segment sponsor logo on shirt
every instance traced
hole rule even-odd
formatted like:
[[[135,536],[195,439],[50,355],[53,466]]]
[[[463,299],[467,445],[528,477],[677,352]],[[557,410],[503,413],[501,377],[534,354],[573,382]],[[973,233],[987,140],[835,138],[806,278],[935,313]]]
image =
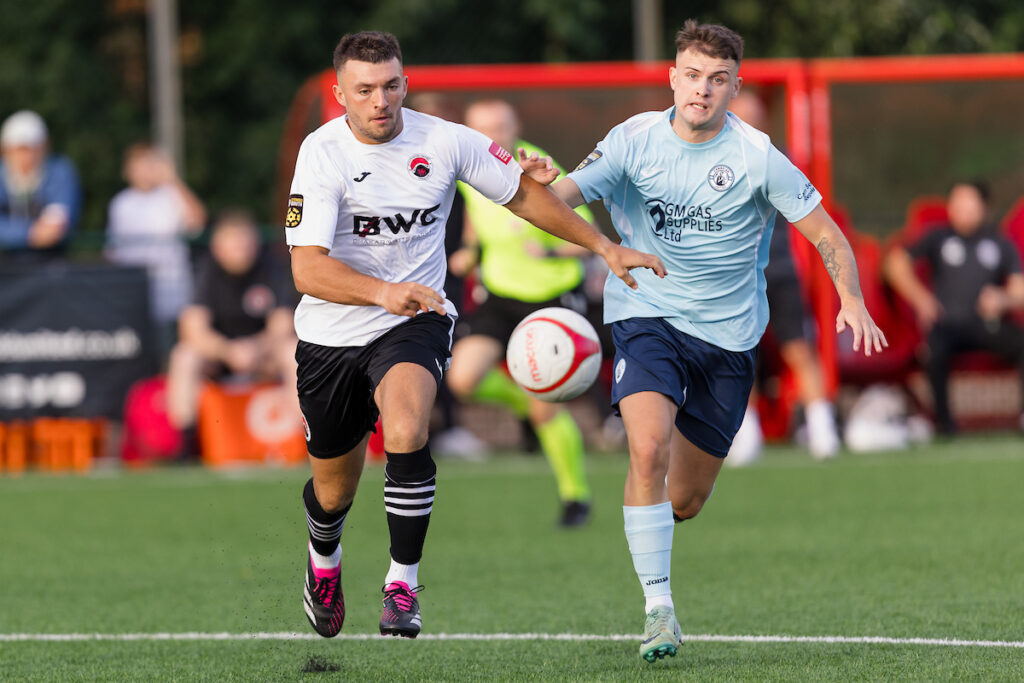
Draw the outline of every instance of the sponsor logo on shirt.
[[[354,215],[353,220],[353,234],[363,237],[381,234],[382,228],[387,228],[392,234],[409,233],[414,225],[428,226],[437,220],[435,213],[440,207],[440,203],[426,209],[415,209],[409,219],[400,213],[386,217]]]
[[[666,241],[673,242],[681,242],[683,231],[698,232],[720,232],[723,228],[723,221],[714,218],[711,209],[708,207],[679,204],[658,199],[647,200],[648,212],[654,223],[653,227],[655,235]]]
[[[720,164],[713,167],[708,175],[708,181],[710,186],[716,191],[723,192],[731,188],[735,181],[735,176],[733,170],[728,166],[724,164]]]
[[[302,216],[303,199],[303,195],[299,194],[293,194],[289,196],[286,214],[285,227],[290,228],[296,227],[300,224]]]
[[[595,149],[583,160],[579,164],[573,171],[578,171],[582,169],[596,161],[602,157],[603,153],[599,150]]]
[[[409,160],[408,167],[411,174],[415,177],[422,179],[427,177],[431,171],[431,165],[429,159],[422,155],[416,155]]]
[[[512,158],[512,153],[505,149],[496,142],[492,142],[488,151],[503,164],[507,165]]]
[[[799,200],[807,200],[813,197],[816,193],[816,189],[811,182],[807,182],[802,189],[795,197]]]

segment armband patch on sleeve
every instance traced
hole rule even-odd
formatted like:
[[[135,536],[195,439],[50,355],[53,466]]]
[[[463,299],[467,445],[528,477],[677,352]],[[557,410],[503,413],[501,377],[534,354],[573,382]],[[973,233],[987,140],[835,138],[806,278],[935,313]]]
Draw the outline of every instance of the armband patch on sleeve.
[[[584,168],[592,163],[596,161],[603,156],[602,152],[596,149],[588,155],[573,171],[578,171]]]
[[[303,195],[299,194],[293,194],[289,196],[285,224],[285,228],[292,228],[296,227],[300,224],[302,216],[303,199]]]

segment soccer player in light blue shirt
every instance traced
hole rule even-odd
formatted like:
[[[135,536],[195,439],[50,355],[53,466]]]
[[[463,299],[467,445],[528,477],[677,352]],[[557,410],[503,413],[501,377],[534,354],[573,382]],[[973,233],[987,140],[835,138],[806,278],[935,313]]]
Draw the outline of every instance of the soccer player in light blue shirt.
[[[616,350],[612,399],[624,419],[630,452],[623,507],[627,540],[645,596],[645,632],[639,654],[649,662],[675,653],[682,636],[671,599],[670,569],[673,523],[694,517],[710,495],[724,458],[742,419],[753,380],[755,350],[769,318],[763,273],[776,211],[780,211],[818,250],[841,298],[835,329],[853,328],[853,348],[879,352],[888,344],[864,306],[852,249],[823,207],[815,187],[771,143],[769,138],[726,111],[741,87],[742,39],[730,29],[688,21],[676,36],[676,64],[668,70],[675,105],[667,111],[638,114],[612,129],[578,168],[551,189],[571,207],[602,198],[625,245],[660,256],[669,274],[662,280],[638,270],[636,291],[610,277],[605,288],[605,322],[611,324]]]

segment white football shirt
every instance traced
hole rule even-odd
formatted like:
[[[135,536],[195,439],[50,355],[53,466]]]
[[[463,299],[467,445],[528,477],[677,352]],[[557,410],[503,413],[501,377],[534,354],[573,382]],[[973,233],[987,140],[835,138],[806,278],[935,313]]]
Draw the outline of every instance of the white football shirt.
[[[363,274],[391,282],[418,282],[442,293],[447,264],[444,246],[445,229],[458,180],[464,181],[497,204],[506,204],[517,192],[522,171],[512,154],[482,134],[465,126],[403,108],[403,129],[394,139],[382,144],[364,144],[355,138],[344,115],[325,124],[305,138],[299,152],[291,188],[285,231],[288,246],[319,246],[329,249],[329,255]],[[365,345],[408,318],[391,314],[377,306],[343,305],[304,295],[296,308],[295,327],[300,340],[332,347]],[[458,316],[454,305],[445,299],[448,314]]]

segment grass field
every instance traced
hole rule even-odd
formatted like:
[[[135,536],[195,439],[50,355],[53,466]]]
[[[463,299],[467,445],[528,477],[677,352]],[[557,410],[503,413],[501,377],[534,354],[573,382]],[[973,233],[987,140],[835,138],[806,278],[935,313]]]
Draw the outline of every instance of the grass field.
[[[99,472],[87,477],[33,475],[0,481],[0,680],[608,680],[1021,680],[1024,670],[1024,440],[1006,435],[943,443],[900,454],[850,455],[823,465],[792,449],[773,449],[756,467],[724,471],[711,501],[699,518],[675,528],[673,595],[684,633],[696,635],[675,658],[648,665],[636,656],[643,604],[622,531],[620,503],[625,456],[592,457],[588,465],[595,494],[595,515],[589,527],[569,532],[555,529],[554,484],[542,459],[511,454],[482,464],[439,462],[438,491],[421,575],[424,634],[436,638],[405,641],[375,638],[388,545],[381,499],[382,468],[369,467],[344,533],[344,583],[348,615],[341,640],[313,639],[301,607],[305,528],[300,499],[303,469],[218,473],[186,468],[137,473]],[[873,637],[1012,642],[996,647],[898,642],[744,642],[710,637],[744,635]],[[506,634],[588,634],[606,639],[442,639],[440,634]],[[95,639],[51,642],[23,634],[175,634],[136,640]],[[235,640],[211,640],[216,633],[239,634]],[[261,640],[245,634],[276,633]]]

